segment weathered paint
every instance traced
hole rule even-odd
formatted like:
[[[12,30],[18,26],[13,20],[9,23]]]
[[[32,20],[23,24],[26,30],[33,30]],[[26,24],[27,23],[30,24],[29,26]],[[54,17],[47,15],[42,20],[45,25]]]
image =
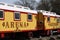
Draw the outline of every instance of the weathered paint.
[[[0,31],[15,31],[13,32],[17,31],[15,32],[19,31],[28,30],[26,31],[31,30],[36,30],[36,24],[37,26],[36,22],[37,20],[36,19],[36,15],[32,14],[32,20],[30,21],[29,22],[27,18],[28,14],[27,16],[28,12],[24,12],[26,13],[22,12],[20,14],[21,19],[18,21],[19,20],[14,20],[14,12],[12,11],[4,11],[4,20],[0,20]]]
[[[50,15],[50,21],[47,21],[47,17],[49,16],[44,16],[44,20],[45,20],[44,24],[45,26],[45,30],[50,30],[53,29],[51,30],[56,29],[60,28],[59,23],[57,23],[57,17],[51,17]]]

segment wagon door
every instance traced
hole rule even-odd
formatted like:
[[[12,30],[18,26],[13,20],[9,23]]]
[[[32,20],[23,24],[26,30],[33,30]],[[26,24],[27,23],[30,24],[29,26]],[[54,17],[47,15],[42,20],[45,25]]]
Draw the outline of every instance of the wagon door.
[[[44,24],[43,21],[44,21],[43,18],[44,20],[43,15],[41,12],[38,12],[37,19],[37,28],[40,30],[42,30],[44,25],[42,24]]]

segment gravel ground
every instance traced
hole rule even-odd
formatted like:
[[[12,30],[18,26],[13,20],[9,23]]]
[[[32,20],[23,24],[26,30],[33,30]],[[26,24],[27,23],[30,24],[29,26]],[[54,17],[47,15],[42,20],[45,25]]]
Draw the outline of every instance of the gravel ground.
[[[29,39],[31,40],[60,40],[60,36],[59,35],[57,36],[56,34],[55,36],[46,37],[34,38]]]

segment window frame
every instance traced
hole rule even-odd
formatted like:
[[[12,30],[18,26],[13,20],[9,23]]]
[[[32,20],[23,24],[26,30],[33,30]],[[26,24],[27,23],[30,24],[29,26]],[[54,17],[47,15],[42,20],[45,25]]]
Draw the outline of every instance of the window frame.
[[[57,18],[57,23],[60,23],[60,18]]]
[[[0,10],[1,11],[3,12],[3,17],[1,18],[0,19],[0,20],[4,20],[4,16],[6,16],[4,14],[4,10]]]
[[[28,12],[27,17],[28,22],[32,22],[32,15],[33,14],[29,13]],[[31,15],[31,19],[28,18],[29,15]]]
[[[14,12],[14,20],[16,21],[20,21],[21,20],[21,16],[20,12],[16,12]],[[17,19],[16,20],[15,15],[17,13],[20,15],[19,19]]]
[[[50,22],[50,16],[47,16],[47,21]]]

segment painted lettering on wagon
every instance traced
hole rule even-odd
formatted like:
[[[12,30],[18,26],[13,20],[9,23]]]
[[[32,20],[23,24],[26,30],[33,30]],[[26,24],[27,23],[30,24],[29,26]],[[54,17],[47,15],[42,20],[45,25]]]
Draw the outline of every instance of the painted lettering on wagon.
[[[57,23],[48,23],[49,26],[57,26],[59,24]]]
[[[48,25],[54,28],[54,29],[59,28],[60,28],[58,24],[59,23],[48,23]]]
[[[29,26],[29,23],[25,22],[2,22],[2,26],[5,28],[16,28],[17,31],[19,27],[23,28]]]

